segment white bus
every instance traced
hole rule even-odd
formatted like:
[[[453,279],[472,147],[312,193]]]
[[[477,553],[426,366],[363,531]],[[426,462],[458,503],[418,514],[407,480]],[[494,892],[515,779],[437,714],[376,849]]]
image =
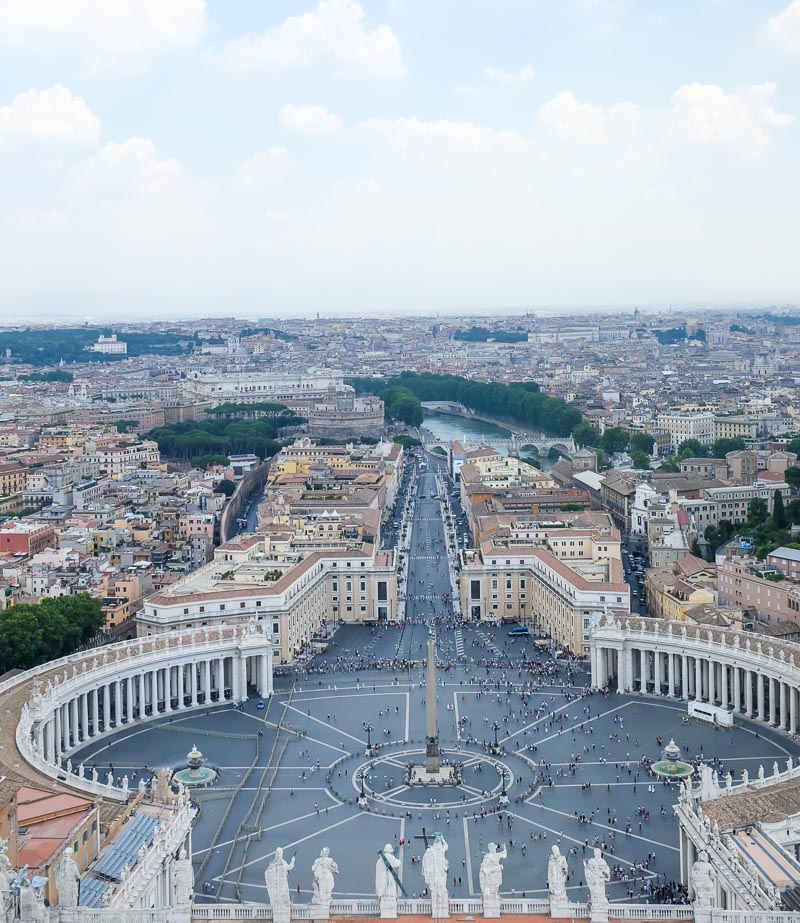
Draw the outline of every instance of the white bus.
[[[724,728],[729,728],[733,727],[733,716],[732,712],[721,707],[705,703],[690,701],[688,704],[688,714],[690,718],[694,718]]]

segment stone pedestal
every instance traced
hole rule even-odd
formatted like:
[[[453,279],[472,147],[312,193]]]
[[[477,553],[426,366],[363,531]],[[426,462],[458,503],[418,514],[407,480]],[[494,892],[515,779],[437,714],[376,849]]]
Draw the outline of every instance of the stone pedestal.
[[[591,908],[590,923],[608,923],[609,919],[609,905],[607,901],[603,902],[595,902],[591,904]]]
[[[272,909],[273,913],[273,923],[291,923],[291,905],[288,903],[284,905],[273,905]]]
[[[568,900],[558,901],[550,900],[550,917],[556,919],[565,919],[574,917],[574,912]]]
[[[445,919],[450,917],[449,899],[446,894],[436,897],[432,897],[432,909],[431,916],[435,919]]]
[[[310,913],[313,920],[327,920],[330,916],[330,904],[323,904],[311,903],[309,906]]]
[[[489,898],[485,897],[483,899],[483,917],[489,919],[499,918],[501,916],[500,909],[500,898],[498,896]]]
[[[397,919],[398,915],[398,904],[396,896],[384,896],[379,899],[380,909],[380,917],[383,919]]]

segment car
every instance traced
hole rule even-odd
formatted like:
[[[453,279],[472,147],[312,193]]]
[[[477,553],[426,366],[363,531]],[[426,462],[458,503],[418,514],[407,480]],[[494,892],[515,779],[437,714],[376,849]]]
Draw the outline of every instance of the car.
[[[265,704],[263,700],[259,700],[257,704],[257,708],[259,709],[263,709],[265,708]]]

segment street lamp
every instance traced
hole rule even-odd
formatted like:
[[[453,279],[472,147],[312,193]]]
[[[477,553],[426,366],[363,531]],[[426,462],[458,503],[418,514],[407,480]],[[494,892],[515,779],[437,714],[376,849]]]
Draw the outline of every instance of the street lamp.
[[[498,806],[505,806],[510,802],[507,794],[506,781],[508,769],[500,764],[497,764],[497,770],[501,777],[501,792],[498,801]]]
[[[494,732],[494,741],[492,751],[495,755],[499,752],[498,731],[501,725],[495,720],[490,726]]]
[[[371,737],[371,733],[374,729],[374,725],[365,721],[363,727],[367,734],[368,738],[367,743],[367,755],[371,755],[372,751]]]
[[[365,779],[367,770],[366,766],[359,771],[357,778],[360,785],[360,791],[357,799],[357,803],[360,807],[364,807],[368,804],[365,789]]]

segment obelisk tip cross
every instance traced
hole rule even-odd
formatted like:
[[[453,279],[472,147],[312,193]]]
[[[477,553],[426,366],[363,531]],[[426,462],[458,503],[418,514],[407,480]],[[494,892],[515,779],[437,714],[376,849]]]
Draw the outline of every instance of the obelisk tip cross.
[[[438,731],[436,702],[437,698],[436,669],[435,652],[436,646],[435,637],[429,637],[427,644],[426,704],[426,773],[438,773],[440,768],[439,738]]]

